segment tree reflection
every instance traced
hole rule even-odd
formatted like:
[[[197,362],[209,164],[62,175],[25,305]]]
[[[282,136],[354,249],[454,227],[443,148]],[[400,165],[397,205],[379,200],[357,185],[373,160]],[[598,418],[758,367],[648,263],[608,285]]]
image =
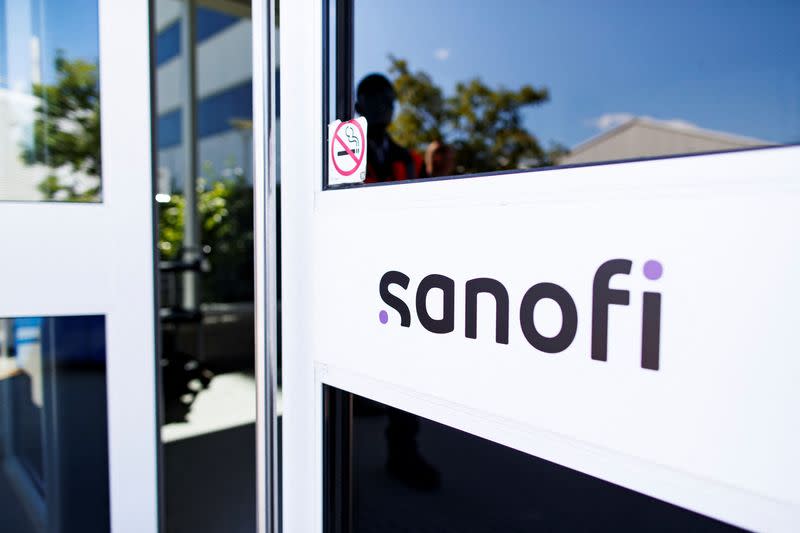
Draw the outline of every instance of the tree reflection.
[[[83,60],[67,60],[60,51],[55,61],[56,82],[52,84],[37,83],[33,85],[33,93],[39,100],[35,113],[32,144],[23,148],[23,158],[27,164],[44,164],[52,170],[38,185],[38,189],[46,200],[58,200],[78,202],[88,202],[99,201],[101,189],[100,178],[101,168],[100,145],[100,113],[98,71],[97,65]]]
[[[412,72],[406,60],[390,56],[389,72],[397,94],[399,110],[389,130],[393,138],[402,146],[421,152],[431,142],[442,141],[454,147],[456,152],[456,170],[458,174],[484,172],[553,165],[556,157],[564,153],[565,149],[559,145],[544,149],[538,138],[523,125],[522,110],[547,103],[550,94],[546,87],[536,88],[530,85],[523,85],[517,89],[491,88],[479,78],[458,82],[452,95],[447,96],[425,71]]]
[[[201,228],[203,253],[212,269],[202,277],[202,288],[203,300],[209,302],[232,302],[253,301],[253,190],[238,167],[233,167],[232,177],[218,176],[210,165],[206,165],[206,179],[198,180],[197,202]],[[159,204],[159,225],[158,248],[161,260],[175,260],[181,257],[184,229],[185,200],[183,194],[171,194],[168,202]]]

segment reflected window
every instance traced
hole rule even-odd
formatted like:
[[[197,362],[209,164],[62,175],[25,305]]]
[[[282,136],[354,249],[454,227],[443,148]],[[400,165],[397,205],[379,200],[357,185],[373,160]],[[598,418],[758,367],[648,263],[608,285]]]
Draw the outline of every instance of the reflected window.
[[[324,418],[325,531],[341,533],[384,531],[494,532],[499,531],[739,531],[735,527],[588,475],[443,425],[387,405],[324,385]]]
[[[170,24],[159,32],[156,39],[156,63],[160,66],[174,58],[180,54],[181,24],[177,21]]]
[[[255,420],[256,414],[253,221],[252,88],[252,29],[249,0],[206,2],[190,0],[157,0],[151,13],[155,50],[153,69],[157,145],[153,155],[158,169],[157,200],[159,262],[161,387],[163,461],[161,465],[164,482],[163,503],[166,531],[255,531],[256,516]]]
[[[101,532],[110,530],[109,505],[105,320],[103,316],[74,316],[50,318],[0,318],[0,530],[21,533],[59,532],[64,533]]]
[[[0,200],[39,201],[99,202],[101,197],[100,115],[98,57],[98,13],[97,0],[77,0],[70,2],[55,0],[0,0]]]
[[[743,149],[800,143],[800,33],[796,28],[800,15],[800,3],[777,0],[759,3],[726,1],[647,3],[628,1],[599,3],[582,0],[555,2],[515,0],[496,5],[488,2],[331,0],[332,74],[336,107],[329,120],[365,116],[369,121],[368,183],[525,169]]]

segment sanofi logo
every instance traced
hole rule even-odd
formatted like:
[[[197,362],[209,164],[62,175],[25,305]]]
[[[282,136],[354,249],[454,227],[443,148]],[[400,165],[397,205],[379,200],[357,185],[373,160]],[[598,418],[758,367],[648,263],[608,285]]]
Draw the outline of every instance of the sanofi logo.
[[[552,282],[542,282],[531,286],[522,297],[519,306],[519,320],[522,333],[532,347],[542,352],[553,354],[563,352],[571,345],[577,333],[578,311],[572,296],[562,287]],[[633,262],[627,259],[613,259],[603,263],[595,272],[592,291],[591,359],[606,362],[608,355],[609,310],[610,305],[628,306],[630,302],[630,290],[610,288],[610,280],[617,275],[630,275]],[[455,281],[441,274],[431,274],[423,277],[417,288],[415,299],[416,314],[420,324],[431,333],[444,334],[453,332],[455,325]],[[500,281],[488,277],[471,279],[465,282],[465,337],[477,339],[477,302],[479,293],[487,293],[493,296],[496,305],[495,342],[501,344],[509,344],[509,293]],[[659,370],[661,293],[646,290],[642,295],[641,368]],[[411,279],[402,272],[393,270],[385,273],[380,280],[379,291],[381,299],[399,315],[401,327],[411,327],[411,310],[402,298],[389,291],[393,284],[406,291]],[[535,322],[534,311],[537,304],[544,299],[552,300],[559,307],[562,319],[560,330],[553,336],[542,335]],[[443,295],[442,318],[432,317],[427,305],[428,293],[434,289],[441,290]],[[661,278],[663,271],[662,263],[650,259],[643,265],[643,275],[651,282]],[[385,310],[380,310],[379,319],[382,324],[388,324],[390,314]]]

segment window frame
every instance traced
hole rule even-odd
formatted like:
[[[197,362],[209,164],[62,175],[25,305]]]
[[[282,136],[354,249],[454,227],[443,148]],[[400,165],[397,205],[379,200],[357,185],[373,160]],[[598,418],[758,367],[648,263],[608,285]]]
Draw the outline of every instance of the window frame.
[[[653,161],[731,153],[773,149],[792,146],[800,146],[800,142],[792,143],[654,156],[648,156],[530,168],[492,171],[480,173],[471,173],[375,183],[355,183],[328,185],[327,125],[337,119],[345,121],[353,118],[352,111],[354,107],[354,26],[355,0],[322,0],[323,46],[322,90],[323,96],[323,123],[321,127],[323,142],[321,151],[323,164],[322,191],[343,190],[359,188],[406,185],[440,181],[479,178],[564,169],[601,166],[616,164],[649,161]]]

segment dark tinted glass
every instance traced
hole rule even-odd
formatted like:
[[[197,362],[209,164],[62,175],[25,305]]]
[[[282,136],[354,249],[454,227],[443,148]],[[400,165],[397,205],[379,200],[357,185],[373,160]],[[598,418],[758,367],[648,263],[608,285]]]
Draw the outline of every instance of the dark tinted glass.
[[[784,0],[760,2],[719,0],[659,2],[570,0],[562,2],[515,0],[497,3],[479,1],[359,0],[332,2],[340,20],[330,29],[337,53],[331,76],[340,100],[350,100],[337,111],[343,120],[361,112],[369,120],[368,182],[464,174],[751,148],[800,142],[800,31],[800,3]],[[384,94],[373,84],[359,92],[360,83],[375,72],[389,80],[396,96],[393,118],[384,137],[383,117],[374,104]]]
[[[18,533],[50,532],[69,533],[109,531],[109,505],[105,341],[105,319],[101,316],[0,319],[0,476],[0,530]]]
[[[619,486],[368,399],[325,386],[325,516],[327,532],[423,532],[636,531],[736,531],[734,527]]]
[[[101,200],[101,189],[98,18],[97,0],[0,0],[0,200],[96,202]]]

